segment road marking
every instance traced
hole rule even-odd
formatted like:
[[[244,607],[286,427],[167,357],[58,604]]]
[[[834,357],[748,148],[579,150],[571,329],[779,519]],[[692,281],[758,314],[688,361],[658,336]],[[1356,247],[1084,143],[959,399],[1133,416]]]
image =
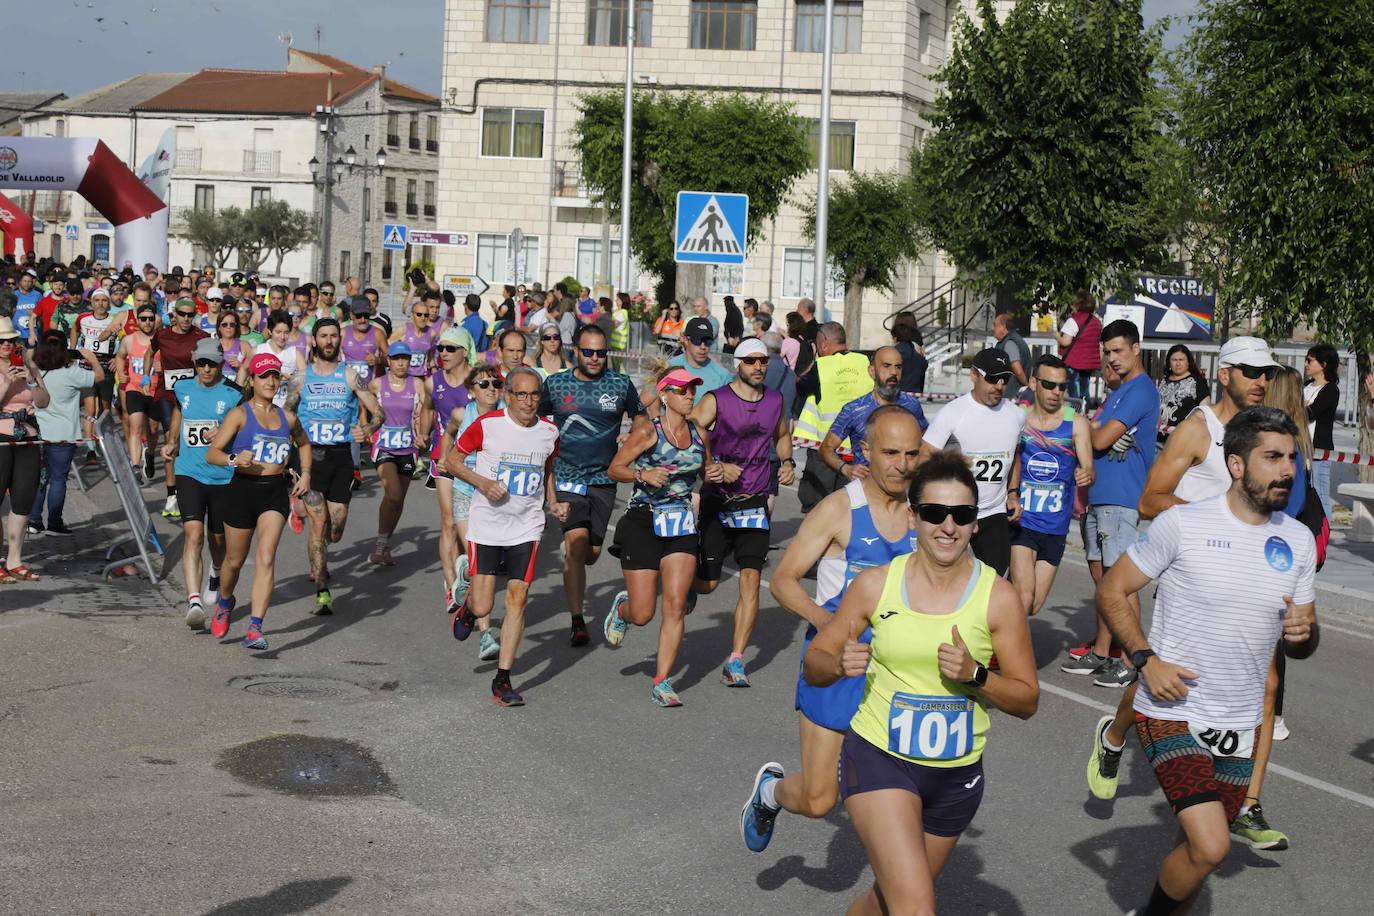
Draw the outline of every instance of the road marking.
[[[1374,809],[1374,798],[1276,764],[1271,761],[1267,768],[1269,772],[1278,774],[1295,781],[1343,799]],[[1110,705],[1092,700],[1066,688],[1041,680],[1040,686],[1042,690],[1103,713],[1114,715],[1116,711],[1116,704]]]

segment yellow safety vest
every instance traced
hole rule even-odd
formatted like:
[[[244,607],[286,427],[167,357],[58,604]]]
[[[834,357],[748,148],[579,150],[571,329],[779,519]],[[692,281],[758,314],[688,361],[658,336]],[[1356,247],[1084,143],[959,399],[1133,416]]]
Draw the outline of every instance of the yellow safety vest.
[[[613,327],[610,342],[610,349],[621,352],[627,351],[629,344],[629,315],[627,309],[616,309],[612,311]]]
[[[823,441],[843,405],[871,391],[872,380],[868,372],[868,361],[862,354],[846,351],[816,358],[815,368],[820,382],[821,402],[817,403],[814,396],[807,398],[793,432],[794,437],[819,443]],[[848,446],[848,439],[841,445]]]

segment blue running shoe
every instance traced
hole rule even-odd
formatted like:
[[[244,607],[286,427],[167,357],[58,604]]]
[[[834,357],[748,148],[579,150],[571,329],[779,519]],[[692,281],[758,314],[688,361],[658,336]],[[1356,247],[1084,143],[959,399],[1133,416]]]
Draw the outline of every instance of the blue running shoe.
[[[683,705],[679,696],[673,687],[670,677],[652,686],[651,697],[656,705],[665,708],[675,708]]]
[[[454,638],[460,641],[465,641],[471,634],[476,625],[476,617],[468,610],[465,604],[456,609],[451,616],[451,627]]]
[[[450,608],[460,607],[465,602],[469,586],[469,564],[466,554],[461,554],[455,563],[455,580],[450,599]]]
[[[743,688],[749,687],[750,683],[746,675],[742,659],[733,659],[727,661],[722,670],[721,677],[721,682],[728,687]]]
[[[628,629],[628,624],[621,615],[621,610],[628,604],[629,596],[627,591],[621,590],[614,598],[609,611],[603,623],[603,632],[608,643],[613,647],[619,647],[622,643]]]
[[[757,772],[752,791],[741,812],[741,835],[748,849],[756,853],[765,850],[770,842],[779,808],[766,806],[762,800],[762,787],[772,781],[782,779],[785,774],[781,764],[774,762],[768,762]]]
[[[489,661],[499,659],[500,647],[499,643],[492,630],[489,629],[481,634],[479,641],[479,659],[483,661]]]

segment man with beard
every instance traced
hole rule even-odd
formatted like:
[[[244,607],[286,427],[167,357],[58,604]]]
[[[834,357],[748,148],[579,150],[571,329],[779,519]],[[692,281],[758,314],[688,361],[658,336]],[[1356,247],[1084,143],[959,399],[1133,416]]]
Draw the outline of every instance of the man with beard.
[[[340,541],[346,523],[355,469],[351,445],[368,441],[381,424],[382,409],[365,382],[353,368],[342,362],[340,324],[332,318],[317,319],[312,330],[313,347],[301,386],[294,387],[287,400],[287,409],[295,412],[310,444],[314,458],[309,490],[303,498],[309,524],[308,553],[311,574],[318,590],[313,614],[333,614],[326,555],[328,544]],[[359,403],[366,412],[366,420],[359,416]]]
[[[831,469],[849,480],[862,479],[868,475],[868,460],[863,448],[864,432],[869,416],[882,406],[896,404],[914,415],[923,433],[929,425],[919,401],[915,395],[899,390],[903,364],[901,353],[894,346],[884,346],[875,351],[869,369],[874,385],[872,392],[849,402],[841,408],[820,446],[819,453],[823,462]],[[852,453],[848,460],[840,456],[838,449],[843,445]]]
[[[1239,815],[1252,774],[1256,732],[1263,719],[1266,674],[1278,643],[1289,658],[1306,658],[1316,650],[1319,638],[1314,605],[1315,542],[1307,527],[1283,513],[1297,472],[1296,426],[1282,410],[1261,406],[1243,409],[1224,427],[1223,452],[1231,483],[1223,494],[1166,509],[1112,567],[1097,589],[1098,609],[1140,673],[1142,688],[1134,700],[1136,732],[1179,823],[1180,838],[1162,865],[1148,905],[1139,911],[1147,916],[1187,912],[1207,876],[1223,862],[1230,848],[1230,824]],[[1159,578],[1148,641],[1129,597]]]
[[[734,351],[739,374],[734,381],[705,395],[690,415],[699,428],[708,430],[712,459],[706,466],[699,511],[700,551],[695,587],[696,594],[712,593],[719,585],[726,553],[733,553],[739,569],[739,590],[731,652],[722,670],[722,683],[730,687],[749,687],[743,660],[757,618],[761,573],[770,546],[768,500],[772,475],[771,446],[775,446],[780,463],[776,476],[781,485],[792,484],[795,470],[788,420],[783,412],[783,395],[764,386],[770,356],[765,345],[755,337],[743,340]]]
[[[589,640],[583,613],[587,567],[594,564],[600,555],[615,502],[616,488],[607,471],[617,451],[623,418],[634,419],[642,410],[640,398],[630,377],[622,372],[608,371],[608,349],[606,333],[599,327],[591,324],[579,327],[574,340],[575,367],[551,374],[543,383],[539,414],[552,419],[559,432],[559,451],[553,460],[557,499],[570,507],[562,525],[564,548],[563,578],[571,620],[571,646],[586,646]]]

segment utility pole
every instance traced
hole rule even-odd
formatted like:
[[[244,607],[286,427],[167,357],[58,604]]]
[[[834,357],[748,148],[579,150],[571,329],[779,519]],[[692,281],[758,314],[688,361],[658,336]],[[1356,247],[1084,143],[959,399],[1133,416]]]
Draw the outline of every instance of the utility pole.
[[[629,0],[626,27],[626,63],[624,99],[621,199],[621,223],[620,230],[621,242],[618,291],[629,291],[631,281],[629,276],[631,209],[631,181],[633,122],[633,90],[636,0]]]
[[[828,317],[826,298],[829,277],[827,245],[828,225],[828,197],[829,179],[832,63],[833,45],[834,0],[825,0],[824,43],[823,51],[819,141],[818,146],[818,188],[816,214],[813,297],[823,321]],[[858,345],[856,328],[854,344]]]

